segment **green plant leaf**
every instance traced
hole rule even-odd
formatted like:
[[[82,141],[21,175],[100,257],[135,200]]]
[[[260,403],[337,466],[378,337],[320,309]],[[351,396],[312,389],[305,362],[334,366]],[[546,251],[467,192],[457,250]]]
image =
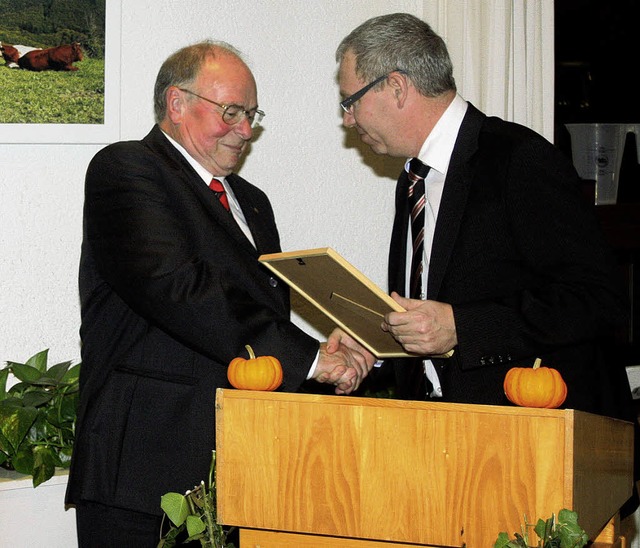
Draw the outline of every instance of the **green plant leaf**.
[[[46,419],[46,410],[40,409],[27,435],[27,439],[37,445],[39,443],[47,443],[53,440],[57,435],[57,429],[50,425]]]
[[[24,406],[35,407],[40,407],[46,404],[52,400],[56,396],[55,392],[51,392],[37,388],[29,391],[25,391],[22,400]]]
[[[0,431],[13,450],[17,450],[27,435],[38,414],[37,408],[29,407],[13,407],[9,405],[0,405]],[[2,404],[8,403],[5,399]]]
[[[47,371],[48,376],[54,379],[58,383],[62,382],[68,370],[72,363],[72,361],[66,361],[54,365],[50,367]]]
[[[193,515],[188,515],[186,519],[186,523],[187,531],[189,536],[188,540],[193,540],[200,535],[206,530],[206,526],[201,517]]]
[[[505,548],[508,546],[509,542],[509,538],[507,533],[505,532],[501,532],[500,534],[499,532],[497,539],[494,544],[494,548]]]
[[[58,452],[58,456],[60,460],[59,466],[63,468],[68,468],[70,467],[72,452],[72,447],[62,447]]]
[[[56,466],[58,459],[55,451],[53,448],[42,445],[40,446],[36,446],[33,451],[34,461],[32,473],[33,479],[33,484],[34,488],[48,480],[54,475]]]
[[[6,387],[9,373],[9,369],[5,368],[0,370],[0,401],[4,400],[7,396],[7,392]]]
[[[22,474],[31,475],[34,467],[34,458],[32,448],[29,444],[23,444],[18,450],[14,452],[10,459],[13,469]]]
[[[58,422],[54,422],[54,420],[50,418],[49,419],[52,423],[61,425],[65,423],[71,426],[75,423],[79,398],[77,392],[71,393],[65,392],[65,396],[62,400],[58,408]]]
[[[49,374],[48,370],[47,372],[42,373],[40,377],[32,381],[32,385],[41,387],[45,388],[49,388],[56,387],[62,384],[60,380]]]
[[[21,400],[23,393],[29,389],[30,385],[22,382],[17,382],[7,390],[8,397],[7,399],[13,398],[17,398]]]
[[[186,530],[186,527],[183,525],[179,527],[172,527],[161,539],[156,548],[172,548],[179,544],[178,537],[182,532]]]
[[[46,371],[48,358],[48,348],[39,352],[31,357],[27,360],[26,364],[35,368],[41,372]]]
[[[38,380],[42,375],[42,371],[37,368],[30,365],[13,362],[7,362],[9,365],[13,374],[17,379],[26,383],[32,383]]]
[[[80,371],[80,362],[72,367],[67,371],[62,379],[66,383],[73,384],[77,385],[79,379]]]
[[[493,548],[528,548],[522,536],[516,534],[516,539],[510,540],[506,532],[500,532]]]
[[[589,539],[585,531],[579,526],[577,513],[563,508],[558,515],[557,528],[560,541],[559,548],[581,548],[587,545]]]
[[[178,493],[170,492],[161,497],[161,508],[169,518],[174,525],[179,526],[183,524],[189,514],[189,506],[186,497]]]
[[[545,521],[541,519],[539,519],[534,529],[538,537],[545,543],[552,538],[555,530],[555,515],[553,515]]]

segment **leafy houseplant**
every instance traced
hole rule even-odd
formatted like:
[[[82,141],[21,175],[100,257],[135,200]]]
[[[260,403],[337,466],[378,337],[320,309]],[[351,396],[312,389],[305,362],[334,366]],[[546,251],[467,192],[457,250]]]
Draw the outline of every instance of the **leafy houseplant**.
[[[68,468],[75,438],[76,413],[78,398],[80,364],[72,365],[72,361],[66,361],[48,367],[48,348],[36,354],[23,363],[7,361],[5,367],[0,370],[0,466],[23,474],[32,475],[34,488],[54,476],[56,467]],[[18,382],[7,389],[8,380],[11,373]]]
[[[227,543],[227,537],[233,528],[228,529],[216,522],[216,453],[213,449],[207,486],[203,480],[200,485],[182,495],[174,492],[167,493],[161,497],[161,507],[171,522],[170,528],[160,540],[157,548],[170,548],[188,542],[199,540],[202,547],[210,548],[235,548],[234,543]]]
[[[555,514],[545,521],[539,518],[534,530],[539,539],[538,543],[534,545],[530,544],[528,530],[533,524],[528,523],[526,517],[520,533],[515,533],[515,539],[510,540],[506,532],[500,532],[493,548],[528,548],[532,547],[541,548],[581,548],[587,545],[589,539],[586,533],[578,524],[576,513],[566,509],[561,509],[556,520]]]

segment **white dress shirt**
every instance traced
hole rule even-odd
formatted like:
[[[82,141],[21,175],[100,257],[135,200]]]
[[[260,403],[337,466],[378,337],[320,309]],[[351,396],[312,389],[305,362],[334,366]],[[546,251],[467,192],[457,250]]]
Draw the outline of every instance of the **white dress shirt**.
[[[422,282],[422,299],[426,299],[429,264],[436,224],[447,172],[453,150],[468,104],[460,95],[456,94],[453,100],[431,131],[419,152],[418,159],[431,168],[425,180],[425,227]],[[430,397],[442,397],[442,390],[438,376],[431,360],[424,360],[425,374],[434,387]],[[406,267],[407,277],[405,294],[408,295],[410,279],[412,249],[410,219],[409,220]],[[411,157],[404,166],[407,171]]]

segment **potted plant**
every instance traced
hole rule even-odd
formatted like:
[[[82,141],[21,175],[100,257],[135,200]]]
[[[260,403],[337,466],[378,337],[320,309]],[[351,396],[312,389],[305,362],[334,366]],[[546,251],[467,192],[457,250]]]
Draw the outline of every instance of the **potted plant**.
[[[170,521],[169,529],[162,537],[157,548],[168,548],[195,541],[200,541],[201,546],[208,548],[235,548],[235,544],[228,542],[227,536],[234,530],[217,523],[216,508],[216,453],[213,449],[208,481],[206,486],[204,482],[188,491],[184,495],[174,492],[167,493],[161,497],[161,507]]]
[[[0,370],[0,466],[34,477],[32,486],[36,487],[53,476],[57,467],[68,469],[75,437],[76,414],[78,398],[80,363],[72,366],[72,361],[65,361],[48,367],[48,348],[36,354],[23,363],[7,361],[5,367]],[[11,374],[18,382],[7,388]]]
[[[507,533],[501,531],[494,545],[494,548],[581,548],[587,545],[589,539],[585,531],[579,526],[577,513],[563,508],[558,514],[557,521],[555,514],[545,521],[540,518],[535,526],[527,521],[526,517],[520,533],[515,533],[515,539],[509,539]],[[530,544],[529,531],[532,527],[539,539],[536,544]]]

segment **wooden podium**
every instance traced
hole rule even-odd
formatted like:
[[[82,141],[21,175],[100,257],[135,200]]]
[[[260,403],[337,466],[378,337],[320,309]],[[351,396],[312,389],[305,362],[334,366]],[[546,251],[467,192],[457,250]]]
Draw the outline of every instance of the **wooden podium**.
[[[216,401],[218,522],[241,527],[241,548],[373,547],[426,546],[492,548],[499,532],[518,533],[525,516],[533,523],[565,508],[577,511],[579,522],[593,540],[597,538],[633,491],[633,427],[630,423],[578,411],[404,401],[398,400],[218,389]]]

